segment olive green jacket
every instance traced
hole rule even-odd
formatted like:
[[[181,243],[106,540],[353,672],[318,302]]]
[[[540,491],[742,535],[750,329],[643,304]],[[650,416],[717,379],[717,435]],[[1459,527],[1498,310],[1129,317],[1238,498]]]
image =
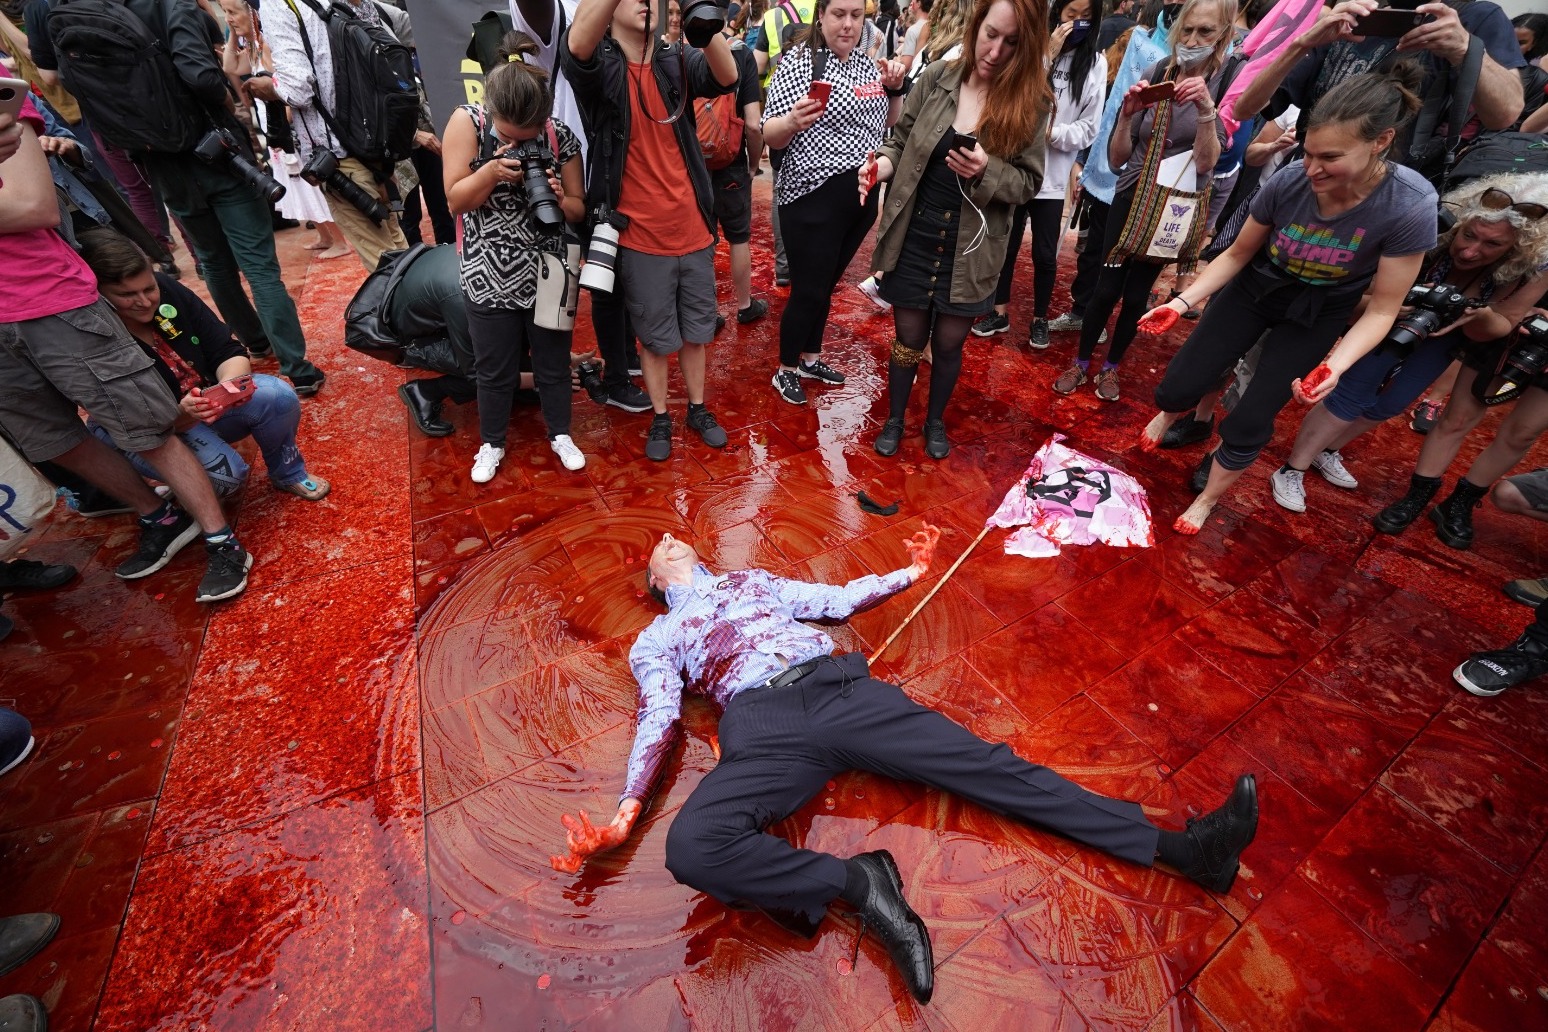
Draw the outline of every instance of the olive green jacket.
[[[878,155],[887,157],[895,170],[888,186],[872,263],[876,271],[887,272],[896,267],[912,215],[916,192],[931,154],[955,118],[962,76],[958,61],[939,61],[926,68],[912,88],[900,118]],[[987,228],[983,239],[972,253],[965,253],[978,231],[978,216],[964,199],[952,273],[950,303],[961,305],[977,303],[994,293],[1006,253],[1013,210],[1036,196],[1041,184],[1044,159],[1046,118],[1031,141],[1009,162],[990,154],[985,171],[968,196],[982,212]]]

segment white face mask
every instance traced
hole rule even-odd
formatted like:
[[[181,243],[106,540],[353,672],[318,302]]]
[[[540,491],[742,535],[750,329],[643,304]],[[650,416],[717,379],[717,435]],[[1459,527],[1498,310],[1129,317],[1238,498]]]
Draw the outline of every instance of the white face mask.
[[[1191,47],[1187,46],[1179,46],[1175,52],[1178,62],[1187,68],[1201,63],[1211,56],[1215,49],[1213,45]]]

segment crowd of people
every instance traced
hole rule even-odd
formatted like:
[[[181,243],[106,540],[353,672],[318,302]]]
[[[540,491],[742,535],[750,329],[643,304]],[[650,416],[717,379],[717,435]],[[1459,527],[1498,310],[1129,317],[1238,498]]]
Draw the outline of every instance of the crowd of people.
[[[83,514],[134,513],[141,544],[117,575],[149,577],[198,538],[208,550],[200,602],[240,595],[252,564],[220,507],[250,473],[233,443],[252,436],[274,489],[313,502],[331,489],[303,460],[302,401],[325,387],[280,274],[275,231],[307,222],[318,261],[354,254],[382,287],[375,325],[436,376],[409,381],[398,392],[421,433],[452,435],[442,405],[476,403],[479,439],[469,477],[481,485],[498,476],[518,391],[534,389],[552,453],[571,472],[587,464],[571,426],[573,392],[642,415],[647,459],[668,460],[676,434],[667,385],[674,354],[687,398],[682,423],[711,449],[728,443],[711,405],[707,349],[728,320],[717,308],[715,248],[725,237],[737,323],[755,323],[773,311],[754,281],[785,288],[769,384],[785,403],[808,404],[808,389],[847,382],[823,350],[832,299],[868,238],[875,247],[859,288],[896,326],[886,365],[888,413],[872,444],[883,458],[900,453],[919,368],[930,367],[920,436],[930,459],[950,455],[951,402],[969,340],[1002,337],[1035,351],[1064,350],[1052,391],[1118,400],[1123,361],[1138,337],[1196,320],[1168,364],[1141,447],[1216,445],[1201,457],[1177,531],[1193,534],[1264,450],[1291,401],[1301,429],[1270,482],[1276,503],[1304,513],[1309,471],[1341,490],[1359,490],[1358,437],[1408,413],[1423,438],[1406,495],[1371,498],[1375,530],[1396,535],[1426,514],[1446,546],[1471,546],[1474,511],[1490,494],[1501,511],[1548,520],[1548,470],[1511,474],[1548,425],[1548,15],[1507,16],[1488,0],[1402,5],[1399,29],[1371,27],[1378,0],[1332,2],[1258,53],[1254,28],[1301,5],[1260,0],[909,0],[749,0],[724,6],[641,0],[512,0],[497,41],[481,47],[482,99],[434,113],[416,76],[413,26],[398,0],[0,0],[0,252],[14,260],[0,307],[0,428],[7,446],[73,493]],[[1506,593],[1538,607],[1538,621],[1510,648],[1467,660],[1456,681],[1482,695],[1548,672],[1548,581],[1523,578]],[[1497,404],[1512,407],[1449,494],[1433,504],[1465,439]],[[771,180],[772,268],[753,269],[754,177]],[[74,572],[17,559],[0,570],[0,587],[55,587]],[[1030,323],[1013,326],[1010,302],[1028,227],[1033,275]],[[1075,236],[1071,308],[1054,313],[1054,288],[1069,235]],[[574,353],[576,312],[591,320],[597,352]],[[281,376],[254,373],[251,357],[273,355]],[[150,56],[127,67],[111,50],[127,47]],[[213,310],[179,277],[201,278]],[[174,230],[193,263],[176,264]]]

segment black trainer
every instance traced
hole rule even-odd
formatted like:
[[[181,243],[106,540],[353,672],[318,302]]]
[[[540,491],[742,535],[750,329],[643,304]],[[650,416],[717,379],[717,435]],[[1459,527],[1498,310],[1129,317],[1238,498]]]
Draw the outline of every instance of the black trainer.
[[[866,927],[873,931],[886,948],[912,995],[921,1004],[928,1003],[933,993],[933,954],[927,927],[906,901],[900,876],[894,860],[887,850],[879,850],[855,855],[850,861],[865,870],[868,884],[865,898],[856,911]]]
[[[875,451],[882,456],[890,457],[896,454],[900,446],[904,431],[904,419],[892,417],[887,419],[878,435],[874,445]]]
[[[32,560],[18,559],[7,562],[0,562],[0,591],[21,590],[45,590],[60,587],[78,575],[77,568],[67,564],[47,564]]]
[[[665,413],[658,413],[654,417],[648,429],[645,450],[646,457],[654,461],[664,461],[670,457],[672,446],[672,435],[673,431],[671,417]]]
[[[1510,688],[1548,673],[1548,651],[1525,635],[1504,650],[1475,653],[1454,670],[1453,677],[1457,684],[1473,695],[1484,697],[1493,697]]]
[[[699,435],[706,445],[713,448],[724,448],[728,442],[727,434],[719,425],[712,413],[703,405],[695,406],[691,405],[685,422],[688,427]]]
[[[1207,486],[1209,476],[1213,466],[1214,452],[1212,451],[1205,454],[1190,477],[1189,485],[1191,490],[1196,494],[1202,493]]]
[[[1029,347],[1035,350],[1046,350],[1050,345],[1050,332],[1048,319],[1038,318],[1033,320],[1030,332]]]
[[[196,598],[197,602],[213,602],[232,598],[242,593],[247,585],[247,574],[252,564],[252,556],[243,549],[235,537],[229,537],[226,541],[219,544],[206,544],[208,563],[207,571],[200,584]]]
[[[1003,333],[1008,332],[1011,327],[1007,315],[995,312],[984,316],[971,326],[971,331],[973,335],[984,338]]]
[[[807,397],[803,387],[800,383],[800,377],[794,370],[778,368],[772,378],[771,383],[783,400],[791,404],[801,405],[806,403]]]
[[[923,429],[923,434],[925,441],[925,452],[931,459],[942,460],[950,454],[951,447],[943,420],[926,420]]]
[[[129,580],[143,578],[161,569],[184,547],[200,535],[200,526],[186,513],[176,509],[177,518],[171,525],[140,523],[141,533],[140,544],[137,553],[118,567],[115,573],[119,578]]]
[[[765,300],[758,298],[753,298],[747,307],[739,309],[737,313],[737,320],[739,324],[750,324],[764,317],[768,311],[768,304]]]
[[[1259,816],[1255,775],[1243,774],[1238,779],[1232,793],[1220,808],[1201,817],[1188,819],[1186,833],[1198,851],[1193,863],[1182,869],[1182,873],[1209,890],[1220,893],[1228,892],[1237,874],[1240,855],[1255,837]]]
[[[319,369],[316,373],[290,377],[293,389],[298,396],[303,397],[315,396],[326,383],[326,375]]]
[[[1158,446],[1163,449],[1175,449],[1206,441],[1212,433],[1214,425],[1214,417],[1204,421],[1198,420],[1191,415],[1174,422],[1167,430]]]
[[[816,379],[829,384],[842,385],[845,381],[845,376],[825,364],[820,358],[810,363],[798,362],[797,371],[801,377]]]
[[[646,392],[630,381],[607,387],[605,403],[632,413],[638,413],[651,410],[652,404]]]

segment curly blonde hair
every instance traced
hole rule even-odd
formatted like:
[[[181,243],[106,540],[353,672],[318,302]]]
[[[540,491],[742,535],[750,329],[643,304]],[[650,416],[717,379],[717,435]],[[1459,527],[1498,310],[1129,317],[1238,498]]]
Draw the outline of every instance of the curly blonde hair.
[[[1474,222],[1507,223],[1516,231],[1516,243],[1497,265],[1492,277],[1498,284],[1512,283],[1530,276],[1548,264],[1548,217],[1530,219],[1508,208],[1490,209],[1482,204],[1481,197],[1488,189],[1498,189],[1509,195],[1514,202],[1534,202],[1548,206],[1548,173],[1503,173],[1476,179],[1447,193],[1442,201],[1456,216],[1456,223],[1439,237],[1436,253],[1443,254],[1463,225]]]

